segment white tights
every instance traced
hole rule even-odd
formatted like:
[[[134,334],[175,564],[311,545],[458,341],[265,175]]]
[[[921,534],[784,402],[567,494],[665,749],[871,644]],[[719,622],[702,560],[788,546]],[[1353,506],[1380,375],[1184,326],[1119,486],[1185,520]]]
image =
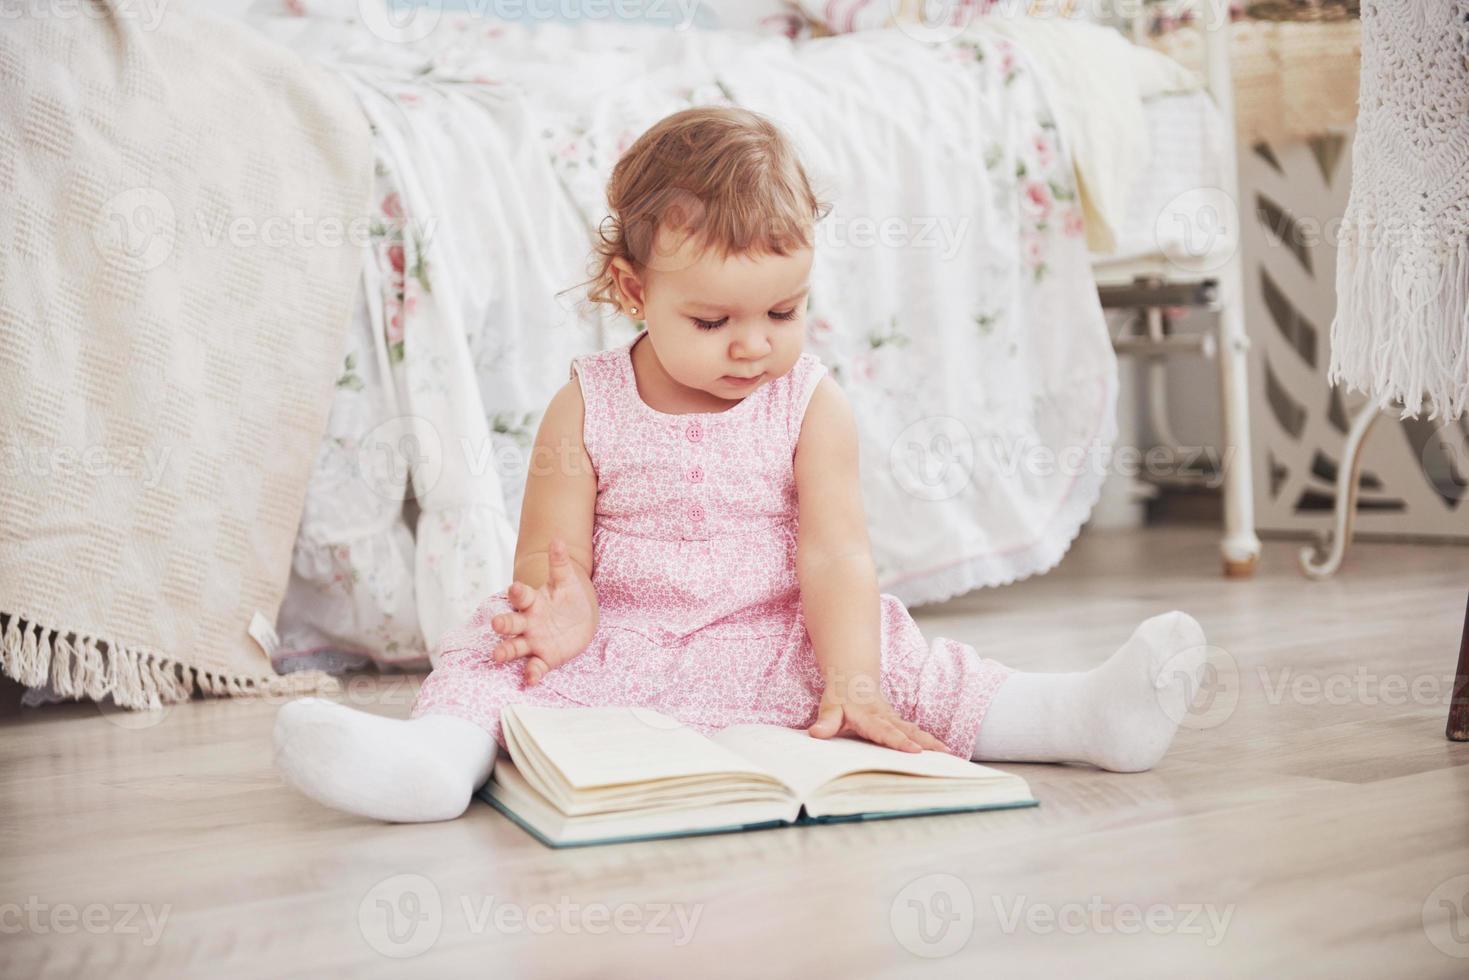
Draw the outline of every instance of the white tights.
[[[1204,634],[1195,619],[1176,610],[1144,621],[1108,660],[1090,671],[1073,673],[1013,673],[1002,683],[985,715],[971,758],[988,762],[1081,762],[1119,773],[1149,770],[1164,754],[1197,689],[1206,653]],[[457,717],[431,714],[410,720],[384,718],[316,697],[289,702],[279,712],[274,732],[276,766],[287,782],[321,804],[350,813],[395,823],[451,820],[465,812],[474,791],[490,777],[499,746],[482,727]]]

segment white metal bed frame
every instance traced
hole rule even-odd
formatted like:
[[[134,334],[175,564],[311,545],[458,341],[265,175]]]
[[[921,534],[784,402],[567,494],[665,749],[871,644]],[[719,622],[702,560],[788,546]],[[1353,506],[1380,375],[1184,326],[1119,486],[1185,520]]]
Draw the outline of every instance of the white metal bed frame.
[[[1242,257],[1237,243],[1222,268],[1215,259],[1205,268],[1190,269],[1187,257],[1162,257],[1112,263],[1099,256],[1094,267],[1099,287],[1135,294],[1134,299],[1119,304],[1142,312],[1149,331],[1146,335],[1113,341],[1119,354],[1139,354],[1153,359],[1149,376],[1161,380],[1161,358],[1180,353],[1200,353],[1217,357],[1220,381],[1223,444],[1231,451],[1223,453],[1223,535],[1219,547],[1226,576],[1249,577],[1258,562],[1261,546],[1255,531],[1248,375],[1249,340],[1245,329]],[[1206,87],[1223,117],[1224,157],[1220,162],[1222,190],[1235,205],[1235,229],[1240,230],[1239,186],[1237,172],[1232,73],[1230,63],[1230,24],[1227,16],[1215,16],[1202,22]],[[1213,335],[1200,339],[1165,336],[1162,327],[1163,307],[1178,304],[1181,290],[1194,296],[1194,305],[1207,306],[1218,313],[1217,344]],[[1133,39],[1139,39],[1140,22],[1133,22]],[[1161,437],[1170,438],[1166,424],[1159,427]],[[1161,384],[1154,383],[1154,395],[1161,391]]]

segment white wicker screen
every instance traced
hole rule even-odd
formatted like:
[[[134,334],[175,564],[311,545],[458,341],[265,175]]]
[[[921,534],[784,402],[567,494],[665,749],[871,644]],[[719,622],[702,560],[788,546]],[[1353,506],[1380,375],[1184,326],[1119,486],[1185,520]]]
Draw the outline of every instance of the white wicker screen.
[[[1254,437],[1256,522],[1260,531],[1325,532],[1332,528],[1337,468],[1342,461],[1347,430],[1365,400],[1327,386],[1329,328],[1335,309],[1336,235],[1350,189],[1350,138],[1349,134],[1241,149],[1239,175],[1247,324],[1252,343],[1250,393]],[[1421,536],[1469,541],[1469,417],[1449,423],[1399,419],[1388,411],[1377,422],[1364,448],[1355,519],[1356,533],[1366,536]]]

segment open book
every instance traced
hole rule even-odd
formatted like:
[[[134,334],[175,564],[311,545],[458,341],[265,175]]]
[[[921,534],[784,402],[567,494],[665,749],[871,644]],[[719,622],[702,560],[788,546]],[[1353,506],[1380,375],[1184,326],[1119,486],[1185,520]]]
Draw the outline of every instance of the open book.
[[[737,725],[706,736],[655,710],[625,707],[548,708],[511,704],[501,713],[502,731],[510,757],[501,754],[479,795],[548,846],[559,847],[761,829],[786,825],[853,821],[1037,805],[1024,779],[934,750],[911,754],[847,736],[818,740],[804,730],[768,725]]]

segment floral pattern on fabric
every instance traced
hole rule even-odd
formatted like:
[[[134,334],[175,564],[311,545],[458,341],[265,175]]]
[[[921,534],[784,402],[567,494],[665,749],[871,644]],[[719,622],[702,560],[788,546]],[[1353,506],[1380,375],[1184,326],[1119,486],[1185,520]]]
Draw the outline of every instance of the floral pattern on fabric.
[[[824,683],[804,621],[796,571],[797,499],[793,460],[805,407],[825,369],[816,357],[806,352],[788,374],[766,383],[726,411],[672,415],[653,410],[637,392],[630,351],[642,334],[626,345],[574,359],[585,405],[584,443],[597,475],[593,581],[599,601],[599,629],[585,652],[526,688],[520,659],[496,665],[489,655],[503,638],[489,625],[494,615],[512,609],[503,590],[492,595],[461,628],[446,635],[439,665],[421,687],[412,715],[450,714],[478,723],[504,744],[498,719],[506,703],[526,703],[544,706],[621,705],[652,708],[705,733],[743,722],[806,728],[816,721]],[[962,643],[940,638],[929,644],[897,598],[882,594],[880,622],[881,688],[899,714],[934,734],[961,758],[969,759],[984,711],[1009,670]]]

